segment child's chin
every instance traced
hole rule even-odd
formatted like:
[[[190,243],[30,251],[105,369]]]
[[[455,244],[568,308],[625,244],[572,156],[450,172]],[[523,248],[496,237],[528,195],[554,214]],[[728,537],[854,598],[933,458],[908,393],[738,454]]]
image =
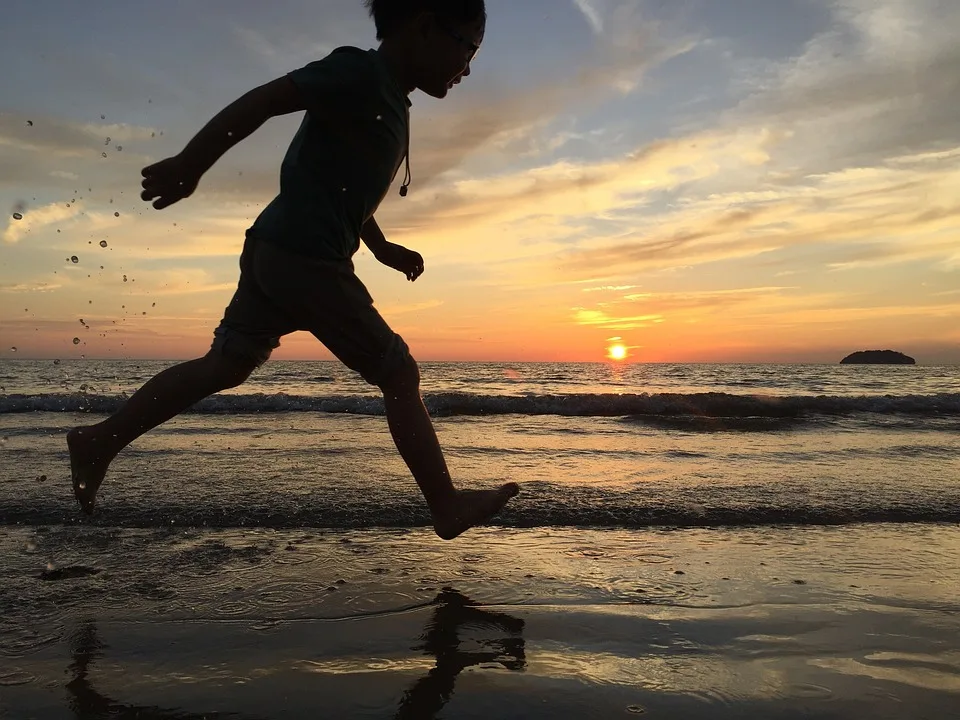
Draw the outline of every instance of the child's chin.
[[[420,88],[425,92],[432,97],[439,99],[445,98],[450,89],[446,84],[429,88]]]

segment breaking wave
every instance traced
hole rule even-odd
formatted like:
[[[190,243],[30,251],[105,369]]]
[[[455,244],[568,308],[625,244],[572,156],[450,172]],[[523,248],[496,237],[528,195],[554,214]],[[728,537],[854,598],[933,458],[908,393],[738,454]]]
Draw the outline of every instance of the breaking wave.
[[[449,392],[424,395],[424,402],[433,416],[484,415],[541,415],[654,418],[672,417],[801,419],[812,416],[846,416],[858,414],[960,416],[960,393],[925,395],[818,396],[804,395],[782,397],[720,393],[701,393],[509,395],[490,395]],[[216,414],[283,413],[294,412],[347,413],[363,415],[383,415],[383,400],[376,396],[350,395],[309,396],[278,393],[218,395],[205,399],[186,412]],[[85,393],[53,393],[36,395],[20,394],[0,395],[0,413],[53,412],[113,413],[125,402],[126,396]]]

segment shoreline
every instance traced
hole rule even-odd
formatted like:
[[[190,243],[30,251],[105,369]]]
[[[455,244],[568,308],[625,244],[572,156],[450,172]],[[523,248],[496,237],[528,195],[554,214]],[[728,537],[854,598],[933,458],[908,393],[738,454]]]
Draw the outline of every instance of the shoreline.
[[[97,527],[0,527],[0,550],[12,561],[0,591],[0,651],[8,666],[0,678],[0,709],[13,717],[59,718],[125,715],[146,718],[194,718],[219,712],[240,718],[360,717],[379,718],[600,718],[633,716],[701,718],[934,718],[960,699],[960,655],[951,639],[960,635],[960,607],[954,595],[960,579],[960,528],[880,525],[853,528],[621,531],[477,528],[458,542],[445,543],[420,530],[323,531],[132,529]]]

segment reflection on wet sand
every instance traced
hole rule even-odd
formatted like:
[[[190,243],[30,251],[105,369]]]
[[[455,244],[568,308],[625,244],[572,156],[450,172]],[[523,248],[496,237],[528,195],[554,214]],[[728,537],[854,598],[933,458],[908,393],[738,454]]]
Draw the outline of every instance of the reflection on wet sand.
[[[93,685],[89,677],[90,668],[95,660],[103,657],[106,646],[99,639],[95,623],[90,620],[79,627],[70,640],[72,661],[67,670],[74,678],[65,686],[70,695],[68,706],[77,718],[83,720],[105,719],[170,720],[218,720],[228,718],[240,718],[240,714],[215,712],[191,713],[176,709],[166,709],[154,706],[145,706],[121,703],[99,692]]]
[[[431,603],[436,606],[421,636],[423,642],[414,648],[436,658],[435,666],[424,676],[418,679],[404,692],[395,715],[396,720],[431,720],[452,697],[457,677],[466,668],[492,663],[510,671],[521,671],[526,667],[525,642],[522,636],[524,621],[503,613],[485,610],[455,589],[445,588]],[[125,704],[103,694],[95,688],[90,676],[93,664],[104,657],[107,646],[100,640],[95,622],[88,621],[78,627],[70,638],[71,660],[67,673],[72,677],[66,688],[70,696],[68,706],[75,716],[84,720],[100,718],[136,718],[140,720],[216,720],[251,716],[230,712],[194,712],[143,705]]]
[[[436,657],[436,665],[428,674],[414,683],[405,693],[395,716],[397,720],[430,720],[448,702],[453,693],[457,675],[466,668],[487,663],[497,663],[507,670],[522,671],[526,665],[524,640],[521,634],[524,626],[523,620],[502,613],[483,610],[456,590],[445,588],[434,601],[437,606],[423,636],[424,643],[417,648]],[[468,626],[474,637],[460,639],[460,631]],[[490,629],[502,636],[484,639],[482,632]],[[475,648],[464,648],[469,639],[475,644]]]

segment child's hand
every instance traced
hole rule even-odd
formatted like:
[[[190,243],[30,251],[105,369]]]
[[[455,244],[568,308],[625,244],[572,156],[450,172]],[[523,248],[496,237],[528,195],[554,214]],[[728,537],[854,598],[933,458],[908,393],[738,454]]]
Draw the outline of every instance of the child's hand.
[[[144,168],[142,172],[143,177],[141,198],[145,201],[150,202],[154,200],[153,205],[155,209],[163,209],[191,195],[197,187],[201,174],[192,168],[178,155],[164,160]]]
[[[408,280],[414,281],[424,272],[424,260],[420,254],[397,244],[387,242],[376,254],[376,258],[382,263],[405,274]]]

